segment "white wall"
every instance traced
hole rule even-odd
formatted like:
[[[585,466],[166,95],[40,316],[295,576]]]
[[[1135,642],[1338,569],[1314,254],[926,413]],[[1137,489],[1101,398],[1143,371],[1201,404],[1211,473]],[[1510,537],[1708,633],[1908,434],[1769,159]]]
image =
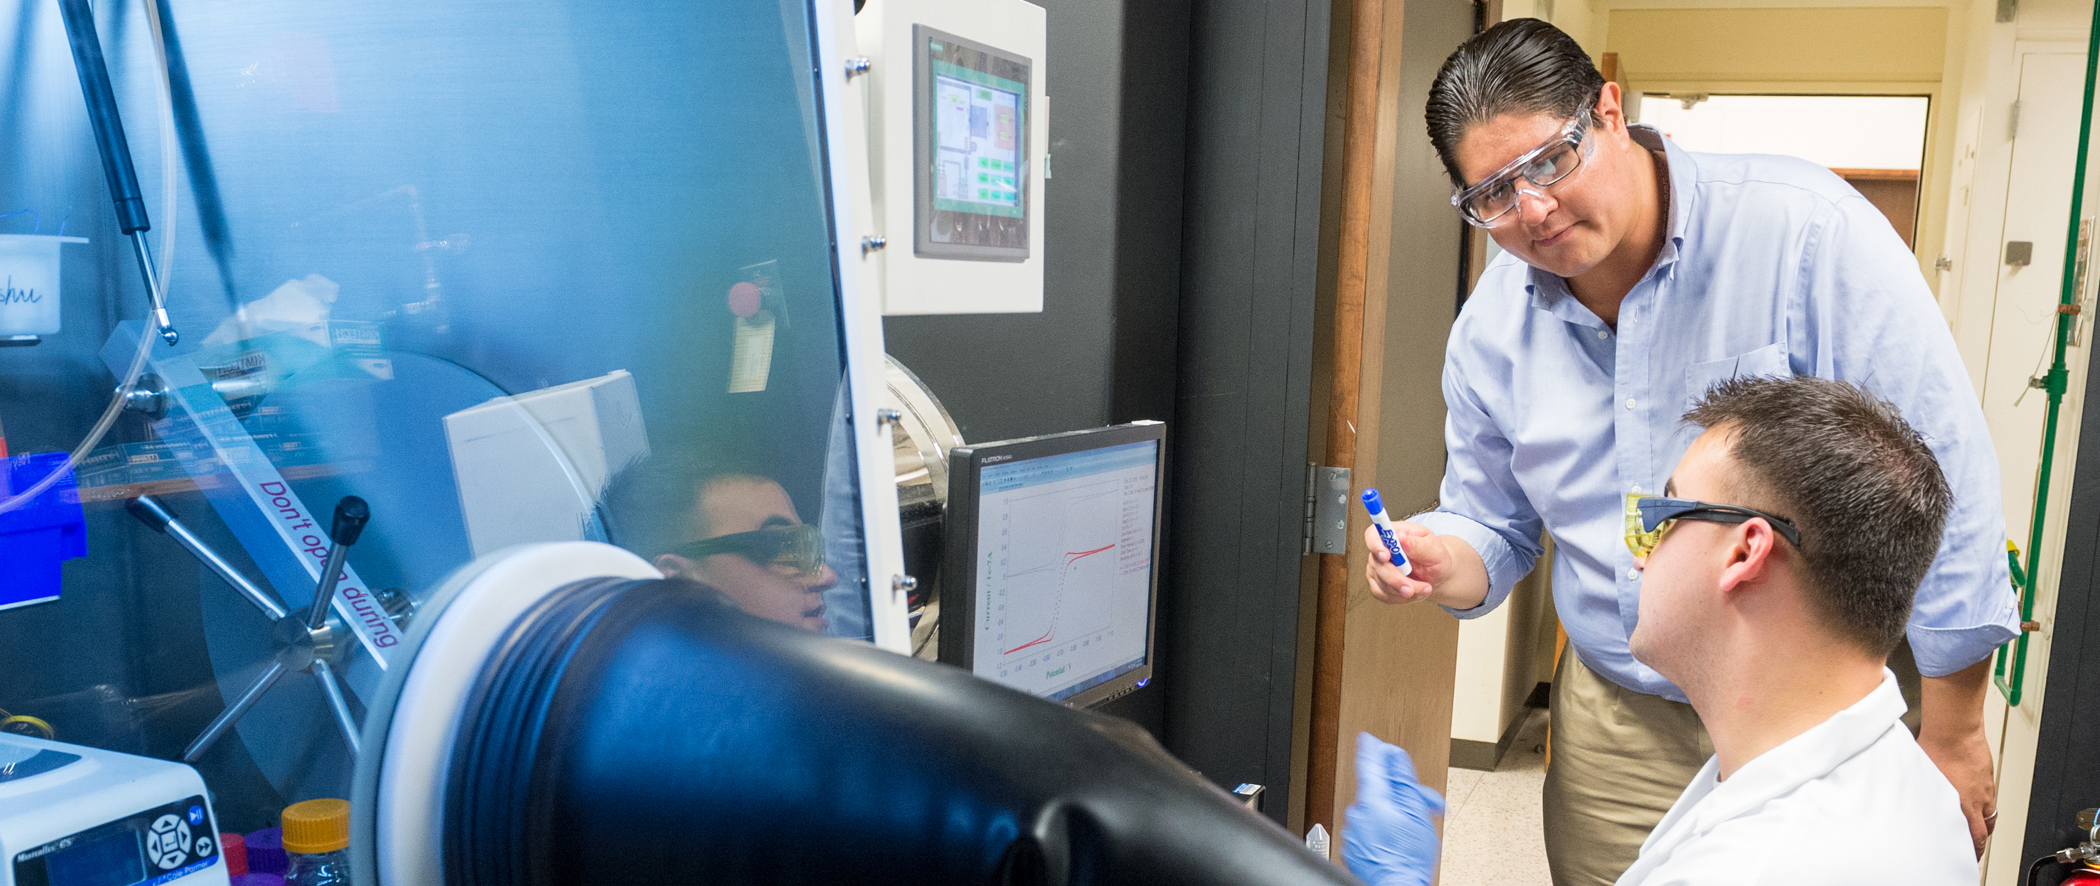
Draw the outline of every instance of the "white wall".
[[[1502,605],[1488,615],[1460,622],[1453,702],[1452,739],[1496,744],[1527,711],[1523,703],[1540,680],[1541,656],[1550,657],[1553,633],[1557,625],[1551,610],[1550,568],[1552,549],[1550,538],[1535,570],[1519,582]],[[1546,635],[1542,653],[1541,634]],[[1543,669],[1550,673],[1550,661]]]
[[[1511,605],[1504,605],[1485,616],[1461,622],[1459,629],[1458,654],[1454,692],[1452,739],[1496,744],[1508,724],[1501,703],[1504,675],[1503,663],[1510,646]]]

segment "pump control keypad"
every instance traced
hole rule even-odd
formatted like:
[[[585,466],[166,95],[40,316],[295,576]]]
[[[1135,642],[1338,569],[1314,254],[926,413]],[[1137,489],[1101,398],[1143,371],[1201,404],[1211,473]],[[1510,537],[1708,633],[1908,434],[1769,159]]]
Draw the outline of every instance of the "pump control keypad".
[[[162,870],[169,870],[179,866],[188,859],[192,845],[192,836],[188,824],[174,814],[165,814],[156,819],[148,832],[146,840],[146,857],[153,862]]]
[[[203,796],[193,796],[73,833],[11,856],[16,886],[62,886],[74,883],[110,884],[114,886],[164,886],[185,882],[189,876],[210,869],[218,860],[218,847]]]

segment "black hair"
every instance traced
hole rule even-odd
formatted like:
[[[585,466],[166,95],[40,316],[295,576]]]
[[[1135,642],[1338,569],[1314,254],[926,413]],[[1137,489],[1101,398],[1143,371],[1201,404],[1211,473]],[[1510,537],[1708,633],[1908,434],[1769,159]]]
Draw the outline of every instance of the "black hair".
[[[1458,145],[1472,126],[1505,114],[1542,114],[1571,119],[1595,104],[1605,81],[1587,54],[1571,36],[1543,20],[1522,18],[1502,22],[1467,40],[1447,58],[1433,81],[1424,113],[1431,141],[1455,187],[1466,186],[1455,154]]]
[[[717,480],[745,477],[773,482],[752,460],[726,454],[711,447],[689,445],[659,451],[632,461],[609,479],[595,506],[610,542],[650,560],[679,546],[708,537],[710,530],[700,504],[703,491]]]
[[[1953,496],[1931,449],[1894,406],[1854,384],[1806,376],[1787,378],[1736,378],[1713,385],[1685,417],[1689,422],[1725,433],[1732,461],[1742,472],[1724,483],[1731,495],[1748,500],[1726,502],[1767,510],[1794,521],[1801,534],[1800,554],[1810,608],[1835,632],[1868,653],[1886,657],[1903,637],[1916,591],[1938,553]]]

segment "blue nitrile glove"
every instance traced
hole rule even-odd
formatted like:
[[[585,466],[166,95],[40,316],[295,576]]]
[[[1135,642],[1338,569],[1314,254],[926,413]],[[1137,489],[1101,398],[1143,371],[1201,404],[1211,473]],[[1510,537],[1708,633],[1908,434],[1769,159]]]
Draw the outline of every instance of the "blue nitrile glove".
[[[1352,873],[1372,886],[1428,886],[1436,872],[1440,844],[1431,817],[1442,817],[1446,800],[1437,792],[1420,784],[1408,752],[1366,733],[1359,733],[1356,768],[1356,801],[1347,807],[1342,832],[1344,861]]]

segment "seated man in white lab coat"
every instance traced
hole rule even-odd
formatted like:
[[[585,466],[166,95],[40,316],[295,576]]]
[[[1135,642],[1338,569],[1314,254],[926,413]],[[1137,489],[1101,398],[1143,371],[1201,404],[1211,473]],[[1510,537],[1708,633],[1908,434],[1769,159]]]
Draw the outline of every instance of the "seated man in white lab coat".
[[[1682,688],[1711,736],[1714,754],[1650,835],[1619,886],[1901,882],[1974,886],[1979,871],[1957,793],[1899,720],[1906,708],[1885,662],[1908,621],[1914,592],[1938,550],[1952,494],[1927,444],[1889,404],[1848,383],[1801,377],[1734,379],[1715,385],[1685,417],[1704,430],[1679,462],[1663,495],[1629,502],[1628,540],[1644,570],[1632,654]],[[1359,802],[1367,821],[1349,821],[1349,835],[1405,831],[1407,822],[1427,822],[1420,788],[1389,771],[1358,783],[1381,788]],[[1402,872],[1397,855],[1344,850],[1354,872],[1373,884],[1426,882],[1426,872]]]

